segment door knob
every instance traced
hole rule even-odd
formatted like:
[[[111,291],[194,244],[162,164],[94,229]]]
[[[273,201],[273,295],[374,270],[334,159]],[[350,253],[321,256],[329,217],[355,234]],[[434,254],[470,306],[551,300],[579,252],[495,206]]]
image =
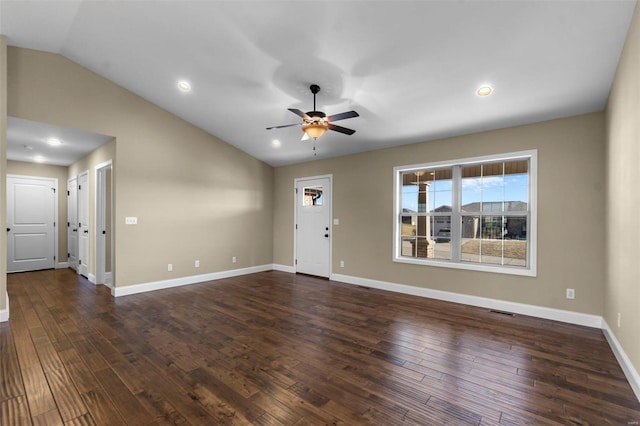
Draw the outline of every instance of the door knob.
[[[87,230],[82,231],[86,234],[88,234],[89,231]]]
[[[12,231],[10,230],[12,229],[7,227],[6,230],[8,232]]]
[[[330,237],[329,236],[328,232],[327,234],[324,234],[325,239],[326,238]]]

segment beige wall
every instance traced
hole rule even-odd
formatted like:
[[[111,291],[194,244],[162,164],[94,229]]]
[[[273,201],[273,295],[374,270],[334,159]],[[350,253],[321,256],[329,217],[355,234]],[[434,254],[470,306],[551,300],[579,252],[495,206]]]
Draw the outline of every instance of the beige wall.
[[[640,370],[640,231],[638,225],[638,213],[640,209],[640,191],[638,187],[640,179],[640,11],[637,6],[620,60],[606,112],[607,122],[607,172],[608,180],[607,203],[608,208],[607,229],[607,271],[605,293],[605,307],[604,316],[637,371]],[[621,327],[617,327],[617,316],[619,312],[621,316]]]
[[[58,257],[56,262],[66,262],[67,260],[67,206],[67,182],[68,168],[64,166],[57,166],[33,163],[14,161],[7,161],[7,165],[6,170],[7,174],[40,177],[58,179],[58,216],[57,223],[59,224],[58,229]]]
[[[115,137],[117,144],[114,175],[115,191],[115,284],[122,286],[271,263],[273,244],[271,229],[273,169],[267,165],[118,86],[59,55],[11,47],[8,51],[8,112],[11,116],[58,125],[74,127]],[[125,216],[137,216],[139,225],[124,225]],[[167,263],[173,263],[174,272],[167,272]],[[238,263],[232,265],[231,256],[238,256]],[[196,269],[193,262],[200,259],[201,268]],[[167,90],[175,90],[168,83]]]
[[[81,159],[77,162],[69,166],[65,180],[77,176],[86,171],[90,172],[88,182],[89,194],[89,274],[95,276],[96,272],[95,233],[96,221],[96,174],[95,167],[109,160],[112,160],[112,166],[114,170],[116,168],[114,159],[116,154],[116,139],[113,140],[102,146]]]
[[[293,178],[329,174],[333,174],[333,216],[340,219],[340,225],[333,227],[333,272],[342,274],[496,299],[599,315],[603,312],[604,250],[605,226],[604,113],[596,113],[587,115],[407,146],[382,150],[279,168],[275,168],[274,219],[274,264],[293,265]],[[418,163],[440,161],[532,149],[538,149],[538,275],[534,278],[510,275],[432,267],[392,262],[392,233],[393,167]],[[576,289],[576,300],[567,300],[564,294],[567,287]],[[345,268],[339,268],[339,260],[345,260]]]
[[[6,145],[7,123],[7,51],[6,36],[0,35],[0,223],[6,224]],[[6,262],[7,256],[6,251],[7,247],[6,232],[0,232],[0,311],[7,309],[6,296]]]

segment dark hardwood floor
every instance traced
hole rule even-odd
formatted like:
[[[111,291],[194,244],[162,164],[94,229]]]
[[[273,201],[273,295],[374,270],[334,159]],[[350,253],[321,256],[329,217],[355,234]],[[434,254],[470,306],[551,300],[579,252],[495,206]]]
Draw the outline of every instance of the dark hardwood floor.
[[[105,286],[95,287],[69,269],[9,275],[10,322],[0,324],[0,423],[4,425],[87,425],[206,424],[313,425],[317,424],[512,425],[632,425],[640,422],[640,406],[600,330],[527,317],[502,315],[483,309],[380,291],[274,271],[113,299]]]

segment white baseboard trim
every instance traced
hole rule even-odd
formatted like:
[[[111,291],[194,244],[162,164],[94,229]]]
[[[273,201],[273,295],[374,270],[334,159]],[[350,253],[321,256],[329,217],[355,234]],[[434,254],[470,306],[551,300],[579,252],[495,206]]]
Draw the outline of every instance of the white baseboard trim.
[[[151,291],[187,285],[226,278],[250,274],[272,270],[274,265],[268,264],[251,267],[205,274],[190,276],[167,280],[144,283],[122,287],[113,287],[111,292],[114,297],[118,297]]]
[[[0,322],[7,322],[9,319],[9,298],[8,293],[5,292],[6,309],[0,310]]]
[[[104,285],[105,285],[111,288],[113,287],[113,273],[111,272],[106,272],[105,275],[105,280]]]
[[[273,264],[272,267],[273,270],[284,272],[292,273],[296,273],[295,267],[286,265],[278,264]]]
[[[590,327],[597,328],[602,328],[602,317],[600,316],[563,310],[481,297],[425,288],[358,277],[338,274],[331,274],[331,280],[368,287],[451,302],[509,312]]]
[[[55,269],[62,269],[70,267],[68,262],[59,262],[55,265]]]
[[[603,324],[602,328],[605,336],[631,387],[640,402],[640,375],[633,365],[630,359],[629,359],[621,345],[615,336],[613,331],[605,320],[602,319]]]
[[[87,278],[92,284],[96,285],[97,280],[95,275],[90,273],[89,273],[87,277]]]

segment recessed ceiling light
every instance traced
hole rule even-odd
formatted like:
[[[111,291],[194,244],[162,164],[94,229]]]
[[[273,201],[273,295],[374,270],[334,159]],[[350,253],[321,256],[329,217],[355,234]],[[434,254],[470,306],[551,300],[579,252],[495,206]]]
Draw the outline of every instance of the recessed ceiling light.
[[[51,146],[60,146],[62,143],[59,139],[55,138],[50,138],[45,142]]]
[[[275,148],[279,148],[281,146],[281,142],[279,140],[275,139],[273,140],[272,141],[272,146]]]
[[[191,91],[191,85],[188,81],[182,80],[177,83],[177,87],[181,92],[186,93]]]
[[[493,89],[491,86],[487,85],[483,85],[477,89],[476,94],[481,97],[485,97],[490,95],[493,91]]]
[[[36,155],[34,158],[34,161],[38,163],[42,163],[45,162],[46,158],[40,155]]]

